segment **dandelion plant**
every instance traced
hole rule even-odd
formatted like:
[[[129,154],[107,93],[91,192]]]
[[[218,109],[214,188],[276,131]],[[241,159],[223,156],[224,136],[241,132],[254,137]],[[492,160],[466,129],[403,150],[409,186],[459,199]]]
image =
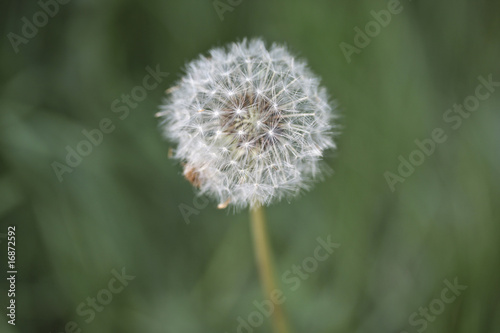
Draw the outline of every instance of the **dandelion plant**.
[[[291,199],[307,189],[322,176],[322,157],[325,150],[335,146],[332,137],[334,113],[325,89],[319,86],[320,79],[313,75],[304,62],[293,57],[286,48],[275,44],[268,48],[261,39],[231,43],[227,47],[211,49],[208,56],[201,56],[187,65],[184,75],[175,86],[168,91],[169,95],[157,116],[162,117],[162,126],[166,137],[177,144],[173,157],[182,162],[184,176],[203,194],[216,199],[220,208],[232,207],[235,211],[250,207],[255,252],[264,292],[267,299],[276,286],[262,207],[285,198]],[[288,332],[283,310],[277,304],[273,316],[273,326],[276,332]]]

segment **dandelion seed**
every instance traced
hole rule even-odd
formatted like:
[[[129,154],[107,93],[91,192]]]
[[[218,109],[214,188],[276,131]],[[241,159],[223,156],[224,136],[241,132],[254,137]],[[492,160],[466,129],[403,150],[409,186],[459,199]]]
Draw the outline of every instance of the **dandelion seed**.
[[[229,206],[230,200],[231,199],[227,199],[225,202],[221,203],[218,204],[217,208],[219,209],[223,209],[227,208],[228,204]]]

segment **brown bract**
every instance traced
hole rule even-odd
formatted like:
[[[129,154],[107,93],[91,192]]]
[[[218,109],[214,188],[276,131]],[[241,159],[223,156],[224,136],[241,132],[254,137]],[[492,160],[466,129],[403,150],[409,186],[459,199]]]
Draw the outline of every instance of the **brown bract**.
[[[183,173],[185,178],[194,186],[198,188],[201,186],[200,173],[196,168],[188,164],[187,164],[185,165],[184,166],[184,171]]]

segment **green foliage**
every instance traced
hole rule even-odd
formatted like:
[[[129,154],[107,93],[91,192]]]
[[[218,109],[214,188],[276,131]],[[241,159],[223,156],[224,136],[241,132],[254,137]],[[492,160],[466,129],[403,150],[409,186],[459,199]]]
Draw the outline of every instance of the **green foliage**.
[[[42,8],[36,1],[5,1],[0,6],[3,37],[0,52],[0,279],[1,308],[7,307],[6,239],[7,225],[15,225],[18,272],[16,290],[17,318],[15,327],[0,319],[1,332],[62,332],[71,320],[84,332],[236,332],[239,316],[245,320],[257,309],[253,303],[262,299],[251,246],[247,214],[229,214],[198,197],[181,174],[181,167],[168,158],[169,143],[162,139],[155,115],[166,90],[176,82],[185,63],[211,47],[246,37],[261,36],[267,41],[285,43],[307,61],[340,106],[342,133],[338,138],[338,151],[325,157],[335,173],[296,201],[272,206],[267,211],[278,274],[286,300],[284,304],[296,332],[416,332],[424,323],[411,325],[409,318],[422,307],[430,307],[453,279],[468,287],[427,324],[426,332],[499,332],[499,288],[500,182],[500,87],[471,112],[446,111],[476,94],[480,76],[500,81],[499,61],[500,47],[500,3],[491,1],[401,1],[402,8],[363,48],[355,44],[356,35],[383,10],[388,10],[391,1],[219,1],[230,7],[221,13],[210,1],[72,1],[64,4],[32,38],[22,37],[23,24]],[[341,246],[296,286],[281,275],[313,255],[318,239],[328,237]],[[87,298],[105,295],[115,274],[123,269],[135,278],[92,318],[76,311],[89,308]],[[158,67],[170,75],[159,78],[143,100],[122,101],[123,95],[138,94],[149,71]],[[429,143],[435,129],[442,129],[447,138],[428,154],[415,141]],[[340,43],[347,43],[356,48],[348,64]],[[386,171],[400,177],[391,192]],[[13,49],[11,32],[26,39]],[[268,319],[253,332],[270,332]],[[418,166],[406,165],[422,155],[425,160]],[[80,159],[70,151],[92,151]],[[54,170],[55,160],[61,177],[60,182]]]

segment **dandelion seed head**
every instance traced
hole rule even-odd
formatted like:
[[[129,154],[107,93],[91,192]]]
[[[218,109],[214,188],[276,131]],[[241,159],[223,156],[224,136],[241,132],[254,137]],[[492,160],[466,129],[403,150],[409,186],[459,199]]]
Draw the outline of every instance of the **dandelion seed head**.
[[[185,175],[201,192],[217,199],[221,207],[229,205],[239,208],[269,204],[280,199],[293,197],[310,187],[321,176],[323,151],[335,147],[332,138],[334,111],[328,99],[325,89],[319,86],[319,79],[310,72],[305,63],[296,59],[282,46],[273,45],[269,48],[259,39],[230,44],[224,48],[211,49],[209,57],[202,56],[188,64],[184,76],[162,106],[162,125],[165,135],[177,144],[174,157],[183,162]]]

